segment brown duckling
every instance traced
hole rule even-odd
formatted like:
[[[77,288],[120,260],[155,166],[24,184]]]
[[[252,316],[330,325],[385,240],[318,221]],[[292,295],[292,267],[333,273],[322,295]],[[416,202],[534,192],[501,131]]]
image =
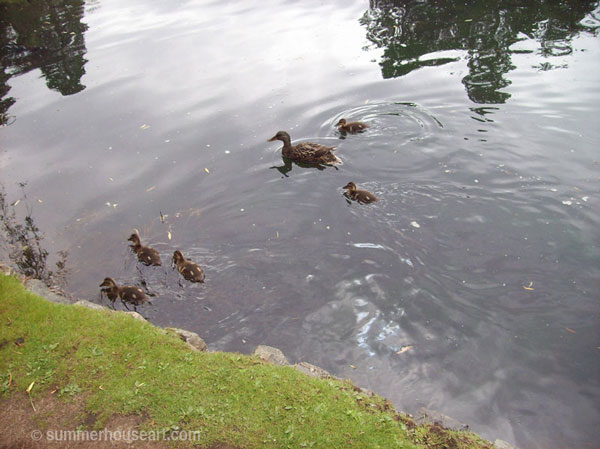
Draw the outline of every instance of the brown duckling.
[[[279,140],[283,142],[282,153],[284,157],[296,162],[311,164],[341,164],[342,162],[333,152],[336,147],[327,146],[310,142],[302,142],[293,146],[291,144],[291,139],[288,133],[280,130],[277,134],[268,140],[269,142]]]
[[[114,310],[114,303],[117,298],[120,298],[124,306],[129,310],[127,303],[133,304],[135,312],[137,310],[137,306],[149,302],[147,297],[141,288],[133,286],[118,286],[112,278],[107,277],[100,285],[102,293],[106,294],[107,298],[112,302]]]
[[[204,273],[201,267],[197,264],[191,261],[186,259],[183,255],[181,251],[175,250],[173,256],[173,263],[181,275],[188,281],[193,282],[203,283],[205,278]]]
[[[342,188],[347,189],[347,192],[344,194],[351,199],[365,204],[379,201],[379,199],[373,194],[365,190],[357,190],[355,182],[350,182]]]
[[[366,123],[360,122],[348,122],[343,118],[335,125],[342,134],[351,133],[351,134],[364,132],[370,126]]]
[[[161,260],[158,251],[150,247],[142,245],[139,235],[135,232],[136,233],[132,233],[128,240],[134,243],[130,246],[137,256],[139,261],[144,264],[148,266],[161,266]]]

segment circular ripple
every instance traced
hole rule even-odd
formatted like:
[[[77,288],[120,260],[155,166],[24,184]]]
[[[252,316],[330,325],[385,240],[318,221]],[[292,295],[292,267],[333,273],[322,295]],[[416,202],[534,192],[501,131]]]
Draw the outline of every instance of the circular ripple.
[[[370,127],[365,134],[372,138],[381,137],[389,138],[390,143],[398,144],[397,136],[402,136],[402,142],[408,142],[425,140],[433,135],[439,130],[443,128],[443,124],[432,114],[422,107],[414,103],[404,102],[396,103],[370,103],[345,110],[328,119],[321,127],[327,129],[335,129],[335,124],[342,118],[351,121],[360,121],[368,123]],[[378,143],[383,145],[385,141],[377,139]]]

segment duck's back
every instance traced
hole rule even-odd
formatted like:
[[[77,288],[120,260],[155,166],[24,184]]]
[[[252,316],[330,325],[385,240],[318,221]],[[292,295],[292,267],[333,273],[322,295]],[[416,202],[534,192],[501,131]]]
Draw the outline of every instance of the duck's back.
[[[204,282],[204,273],[200,266],[193,262],[185,260],[187,261],[177,266],[178,270],[185,279],[192,282]]]
[[[286,157],[297,162],[327,164],[338,164],[342,162],[333,152],[335,147],[331,147],[311,142],[302,142],[288,149],[284,148],[283,153],[284,157]]]
[[[139,261],[146,265],[161,266],[161,261],[160,256],[157,250],[149,247],[141,246],[136,252]]]
[[[142,289],[138,287],[129,286],[125,286],[120,288],[120,296],[122,300],[130,303],[136,305],[140,305],[147,302],[147,298],[145,294]]]
[[[373,194],[365,190],[356,190],[353,195],[357,201],[361,202],[362,203],[369,203],[379,201],[379,199]]]

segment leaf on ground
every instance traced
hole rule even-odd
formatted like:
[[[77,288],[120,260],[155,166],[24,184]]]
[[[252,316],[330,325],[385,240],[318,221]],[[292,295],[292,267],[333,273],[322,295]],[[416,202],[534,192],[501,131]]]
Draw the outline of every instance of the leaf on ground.
[[[564,328],[569,332],[573,334],[576,334],[577,332],[575,330],[568,327]]]
[[[32,381],[28,388],[27,387],[26,393],[30,394],[28,393],[30,393],[32,389],[34,384],[35,384],[35,381]]]

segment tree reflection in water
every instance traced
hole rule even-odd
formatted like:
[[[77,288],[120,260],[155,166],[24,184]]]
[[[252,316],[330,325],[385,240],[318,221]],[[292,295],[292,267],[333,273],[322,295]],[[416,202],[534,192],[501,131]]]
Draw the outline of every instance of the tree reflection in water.
[[[543,57],[561,56],[572,53],[572,41],[581,31],[597,35],[600,21],[593,14],[598,5],[598,1],[559,2],[542,0],[525,2],[476,0],[455,2],[432,1],[371,0],[369,8],[359,21],[367,30],[367,38],[374,47],[384,49],[380,64],[384,78],[399,77],[421,67],[441,65],[461,59],[451,51],[466,52],[467,65],[469,72],[462,80],[471,101],[478,103],[504,103],[511,95],[501,90],[512,83],[505,75],[515,68],[510,59],[513,53],[531,52],[535,50],[514,50],[510,47],[521,40],[534,39],[539,43],[538,53]],[[555,67],[549,62],[541,65],[539,70],[547,70]],[[590,15],[592,23],[584,23],[585,17]],[[439,56],[444,50],[451,54]]]
[[[80,83],[85,71],[84,66],[87,61],[84,57],[86,52],[84,34],[88,26],[82,22],[84,11],[84,0],[33,0],[13,2],[0,1],[0,125],[9,124],[11,119],[7,110],[15,103],[15,99],[7,96],[10,89],[8,82],[11,77],[23,74],[35,69],[40,69],[48,87],[66,96],[80,92],[86,87]]]

